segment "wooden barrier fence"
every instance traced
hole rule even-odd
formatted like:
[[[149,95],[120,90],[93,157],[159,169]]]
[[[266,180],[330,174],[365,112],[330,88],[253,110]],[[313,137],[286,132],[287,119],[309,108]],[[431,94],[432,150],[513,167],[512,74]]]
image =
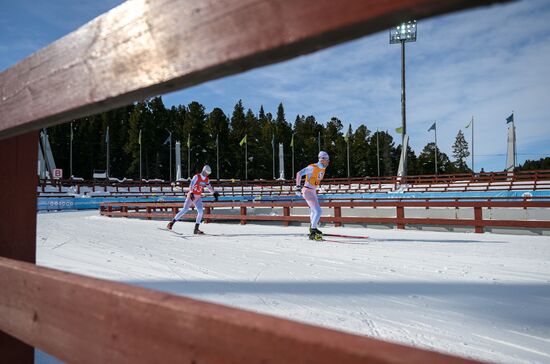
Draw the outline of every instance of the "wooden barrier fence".
[[[530,199],[521,198],[500,200],[495,198],[477,201],[473,198],[453,199],[436,198],[432,199],[422,199],[375,199],[339,201],[335,200],[321,201],[321,207],[332,209],[332,214],[324,214],[321,218],[321,222],[334,223],[337,228],[345,223],[366,224],[393,224],[399,229],[404,229],[406,225],[447,225],[473,227],[476,233],[483,233],[486,227],[505,227],[539,229],[550,229],[550,219],[546,220],[496,220],[483,218],[483,209],[508,208],[522,209],[535,208],[550,208],[550,198]],[[242,225],[250,221],[278,221],[288,226],[290,222],[309,222],[309,215],[291,215],[292,208],[307,208],[307,204],[302,201],[274,202],[205,202],[203,218],[207,223],[213,221],[239,221]],[[100,204],[100,215],[111,217],[129,217],[151,219],[171,219],[183,205],[179,203],[169,202],[151,203],[108,202]],[[427,209],[440,208],[473,209],[473,219],[451,218],[432,218],[406,217],[406,209],[421,208]],[[342,216],[342,208],[352,209],[357,208],[395,208],[394,217]],[[249,208],[282,208],[282,215],[251,215],[247,213]],[[215,213],[215,209],[239,208],[239,214]],[[184,219],[194,219],[193,215],[186,215]]]
[[[44,350],[67,362],[86,363],[300,363],[308,364],[366,363],[473,363],[473,361],[345,333],[227,307],[156,291],[64,272],[0,257],[0,327],[7,333]]]
[[[154,1],[137,0],[124,3],[22,61],[0,74],[0,158],[6,182],[1,182],[0,195],[3,204],[14,206],[0,218],[0,257],[0,269],[0,361],[11,363],[33,363],[34,345],[67,362],[92,363],[114,362],[127,363],[160,362],[225,363],[467,363],[463,359],[299,324],[157,292],[34,266],[36,243],[36,178],[38,130],[124,105],[135,101],[313,52],[326,47],[389,28],[403,19],[418,19],[502,1],[496,0],[402,0],[398,1],[318,0],[287,0],[228,1],[176,0]]]

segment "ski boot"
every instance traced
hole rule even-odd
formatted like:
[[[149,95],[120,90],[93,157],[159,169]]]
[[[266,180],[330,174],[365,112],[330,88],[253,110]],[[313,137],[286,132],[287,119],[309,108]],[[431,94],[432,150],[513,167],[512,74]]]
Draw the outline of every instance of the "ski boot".
[[[204,232],[200,230],[199,229],[199,224],[195,224],[194,233],[196,235],[200,235],[204,234]]]
[[[174,220],[173,220],[169,222],[166,227],[168,230],[172,230],[173,226],[175,222]]]
[[[322,234],[315,233],[313,230],[311,233],[310,231],[309,238],[310,240],[321,241],[323,240]]]
[[[310,234],[314,233],[322,236],[323,234],[320,230],[316,228],[311,228],[311,226],[309,230]]]

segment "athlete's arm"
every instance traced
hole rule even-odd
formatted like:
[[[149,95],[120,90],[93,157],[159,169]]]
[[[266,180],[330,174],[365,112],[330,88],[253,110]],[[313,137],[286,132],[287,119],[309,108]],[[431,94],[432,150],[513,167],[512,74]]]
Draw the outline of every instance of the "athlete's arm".
[[[192,190],[197,182],[198,178],[198,177],[196,174],[192,179],[189,186],[189,191],[193,191]]]
[[[301,184],[301,180],[304,175],[306,175],[310,178],[313,171],[313,167],[309,166],[308,166],[297,172],[296,177],[296,186],[300,186]]]

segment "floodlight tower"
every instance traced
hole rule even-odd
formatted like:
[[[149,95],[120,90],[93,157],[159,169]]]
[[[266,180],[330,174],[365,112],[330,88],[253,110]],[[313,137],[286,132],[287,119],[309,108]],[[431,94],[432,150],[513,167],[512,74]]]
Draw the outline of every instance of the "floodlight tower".
[[[405,148],[406,124],[406,105],[405,78],[405,42],[415,42],[417,35],[417,24],[416,20],[410,20],[402,23],[394,28],[390,29],[390,44],[401,44],[402,77],[402,99],[401,97],[402,105],[402,148]],[[407,176],[407,157],[405,149],[403,160],[403,176]]]

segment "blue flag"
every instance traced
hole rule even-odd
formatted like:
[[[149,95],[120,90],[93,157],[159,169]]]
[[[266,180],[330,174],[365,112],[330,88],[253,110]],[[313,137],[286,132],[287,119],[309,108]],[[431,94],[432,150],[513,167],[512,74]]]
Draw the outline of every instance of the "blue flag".
[[[514,120],[513,113],[507,118],[506,119],[507,123],[514,122]]]
[[[429,127],[428,131],[435,130],[436,130],[436,122],[434,122],[430,128]]]

